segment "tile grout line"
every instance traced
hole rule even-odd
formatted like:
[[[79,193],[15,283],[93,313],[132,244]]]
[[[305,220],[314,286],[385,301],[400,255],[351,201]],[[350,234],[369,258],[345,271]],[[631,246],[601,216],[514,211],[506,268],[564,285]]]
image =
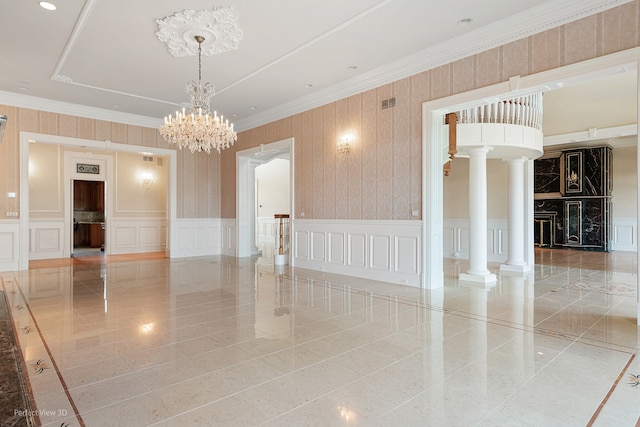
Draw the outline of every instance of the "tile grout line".
[[[613,393],[623,376],[635,358],[636,354],[633,353],[626,364],[620,372],[618,376],[601,402],[585,427],[589,427],[593,426],[597,418],[605,405]],[[639,420],[640,423],[640,417]]]

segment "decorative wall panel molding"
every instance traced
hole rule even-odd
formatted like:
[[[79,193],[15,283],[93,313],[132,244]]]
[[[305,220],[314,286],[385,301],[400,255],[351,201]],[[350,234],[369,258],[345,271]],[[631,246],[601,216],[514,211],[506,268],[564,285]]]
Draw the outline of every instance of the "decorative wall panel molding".
[[[187,219],[181,218],[176,220],[176,227],[177,251],[171,254],[172,258],[179,258],[196,256],[219,255],[221,252],[221,232],[223,229],[220,218],[207,218]]]
[[[236,256],[236,218],[224,218],[218,220],[220,224],[221,231],[221,235],[218,243],[221,247],[218,253],[225,255],[232,256]]]
[[[29,223],[30,242],[29,253],[29,260],[64,258],[64,220],[59,220],[31,220]]]
[[[7,220],[0,220],[0,272],[11,271],[15,271],[19,270],[19,261],[18,257],[19,253],[19,237],[20,225],[19,221],[15,220],[5,221]]]
[[[421,221],[310,220],[294,220],[294,262],[296,267],[304,268],[418,287],[420,286],[421,268],[420,258],[421,244]]]
[[[615,251],[637,251],[637,227],[638,223],[636,218],[614,218],[612,221],[612,228],[613,228],[611,249]]]
[[[110,254],[123,254],[153,252],[163,251],[166,250],[167,240],[166,236],[167,232],[167,225],[165,219],[150,218],[137,218],[133,219],[112,219],[106,222],[106,236],[105,236]]]
[[[443,253],[445,258],[454,258],[469,259],[469,223],[468,219],[450,219],[444,219],[443,229],[444,233],[444,244]],[[508,221],[505,219],[488,219],[487,224],[487,260],[490,262],[504,262],[507,260],[508,250],[507,244],[508,240]]]

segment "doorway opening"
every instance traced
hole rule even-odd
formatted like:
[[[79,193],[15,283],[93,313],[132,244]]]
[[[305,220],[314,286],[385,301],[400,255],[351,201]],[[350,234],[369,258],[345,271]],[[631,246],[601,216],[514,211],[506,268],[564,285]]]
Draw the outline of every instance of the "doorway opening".
[[[72,184],[73,204],[72,208],[73,216],[72,239],[73,243],[72,248],[71,257],[90,256],[97,256],[105,254],[105,233],[106,227],[105,204],[105,181],[78,180],[73,179]]]
[[[265,224],[266,219],[265,215],[273,217],[273,214],[289,214],[291,219],[291,231],[289,235],[293,236],[294,186],[294,142],[293,137],[283,140],[236,152],[236,178],[237,190],[236,223],[236,257],[247,257],[261,254],[259,244],[265,251],[262,256],[269,256],[266,244],[271,224]],[[256,168],[262,165],[266,165],[274,161],[270,166],[280,168],[278,174],[288,176],[288,192],[284,189],[277,190],[256,182]],[[292,265],[293,240],[289,244],[288,264]],[[273,209],[283,210],[287,204],[288,212],[272,212]],[[288,171],[281,170],[288,165]],[[272,209],[267,209],[268,204]]]
[[[445,132],[444,117],[447,113],[472,107],[479,102],[502,100],[537,92],[546,92],[563,87],[573,86],[607,76],[636,69],[639,52],[637,48],[525,77],[516,76],[503,83],[423,103],[423,184],[422,188],[423,234],[423,243],[422,260],[423,270],[422,287],[430,289],[440,288],[444,285],[443,262],[443,250],[445,235],[443,228],[443,190],[442,167],[445,160],[443,153],[448,140]],[[532,196],[525,198],[525,214],[529,225],[525,237],[527,263],[532,266],[535,262],[534,245],[533,161],[528,161],[525,166],[527,192]],[[637,218],[632,222],[637,225]],[[638,308],[640,314],[640,302]]]

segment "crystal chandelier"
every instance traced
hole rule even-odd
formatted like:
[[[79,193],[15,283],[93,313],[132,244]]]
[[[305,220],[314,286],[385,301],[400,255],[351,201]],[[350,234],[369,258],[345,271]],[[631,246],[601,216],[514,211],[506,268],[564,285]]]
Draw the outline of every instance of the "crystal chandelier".
[[[190,81],[187,85],[187,92],[190,97],[190,107],[188,111],[184,108],[180,111],[176,111],[175,116],[170,115],[164,119],[164,123],[160,128],[160,133],[166,141],[177,145],[180,150],[184,147],[190,148],[191,153],[204,151],[210,154],[212,147],[219,152],[223,149],[232,146],[237,139],[237,135],[229,121],[224,119],[222,115],[218,116],[216,110],[211,115],[210,108],[210,99],[214,94],[214,89],[209,82],[201,83],[201,67],[202,45],[204,37],[197,35],[194,38],[198,44],[198,53],[199,63],[198,82]]]

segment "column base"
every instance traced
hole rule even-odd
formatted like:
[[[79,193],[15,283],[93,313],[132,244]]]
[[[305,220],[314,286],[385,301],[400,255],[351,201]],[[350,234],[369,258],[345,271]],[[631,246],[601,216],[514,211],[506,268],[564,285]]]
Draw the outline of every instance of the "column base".
[[[516,265],[502,264],[500,267],[500,272],[526,273],[527,272],[531,271],[531,266],[526,264],[522,265]]]
[[[461,281],[467,282],[480,283],[484,284],[493,283],[497,281],[497,275],[489,273],[485,274],[465,273],[460,273],[458,280]]]

